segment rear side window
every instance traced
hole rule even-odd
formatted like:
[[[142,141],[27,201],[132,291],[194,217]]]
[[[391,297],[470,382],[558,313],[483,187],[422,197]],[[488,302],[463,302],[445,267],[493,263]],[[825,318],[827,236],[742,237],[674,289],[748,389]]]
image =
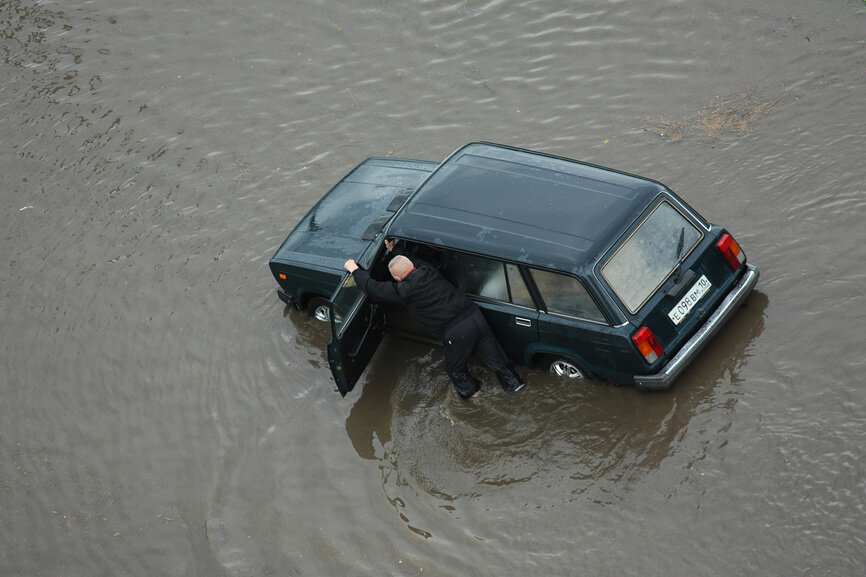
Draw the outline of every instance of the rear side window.
[[[530,269],[534,282],[540,293],[548,312],[607,324],[607,321],[586,289],[576,278],[566,275],[538,269]]]
[[[601,269],[603,276],[632,314],[636,313],[656,291],[679,263],[698,243],[703,234],[685,217],[666,201],[659,204],[623,244]]]
[[[453,253],[449,270],[454,281],[462,290],[468,294],[503,302],[509,302],[517,305],[534,308],[534,303],[519,271],[516,266],[491,259],[458,253]]]

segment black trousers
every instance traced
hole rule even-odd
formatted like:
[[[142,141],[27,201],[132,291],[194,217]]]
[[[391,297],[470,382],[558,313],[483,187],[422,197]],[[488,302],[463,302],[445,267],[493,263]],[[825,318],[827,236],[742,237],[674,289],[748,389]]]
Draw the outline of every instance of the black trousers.
[[[456,390],[464,399],[470,397],[480,389],[479,381],[469,373],[467,365],[469,359],[473,354],[496,374],[504,390],[511,391],[520,386],[522,381],[494,335],[480,310],[476,310],[473,314],[448,329],[444,335],[446,370]]]

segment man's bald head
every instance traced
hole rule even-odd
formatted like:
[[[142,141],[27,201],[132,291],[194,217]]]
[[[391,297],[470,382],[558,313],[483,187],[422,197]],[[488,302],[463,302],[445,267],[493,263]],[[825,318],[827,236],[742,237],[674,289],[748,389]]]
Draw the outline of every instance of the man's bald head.
[[[399,282],[405,279],[408,275],[415,267],[410,259],[402,255],[398,255],[391,260],[388,265],[389,272],[394,279]]]

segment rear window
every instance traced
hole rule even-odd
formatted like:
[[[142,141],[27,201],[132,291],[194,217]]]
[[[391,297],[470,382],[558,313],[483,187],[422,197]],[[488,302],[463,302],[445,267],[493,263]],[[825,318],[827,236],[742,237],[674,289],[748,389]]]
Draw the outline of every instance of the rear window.
[[[664,201],[658,205],[636,230],[628,238],[602,268],[602,275],[631,313],[636,313],[655,292],[673,271],[677,265],[698,243],[702,237],[702,232],[668,202]]]

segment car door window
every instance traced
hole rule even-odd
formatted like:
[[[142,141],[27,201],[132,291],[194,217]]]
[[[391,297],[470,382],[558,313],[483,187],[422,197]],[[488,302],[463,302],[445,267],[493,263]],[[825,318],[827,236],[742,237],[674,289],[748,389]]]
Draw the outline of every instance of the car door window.
[[[582,283],[574,277],[539,269],[530,269],[532,277],[540,293],[548,312],[589,320],[596,322],[607,323],[606,319]]]
[[[534,302],[519,270],[517,266],[512,264],[506,264],[506,271],[510,292],[511,302],[517,305],[533,308],[535,308]]]
[[[509,302],[507,281],[504,268],[502,263],[484,258],[457,253],[453,257],[452,274],[455,282],[465,293],[501,301]]]
[[[518,268],[514,265],[491,259],[458,253],[453,253],[449,271],[456,285],[468,294],[503,302],[508,302],[522,306],[534,308],[532,299]]]
[[[337,338],[341,338],[345,329],[345,323],[353,317],[355,312],[366,296],[355,283],[353,275],[347,275],[340,289],[333,298],[333,315],[334,333]]]

